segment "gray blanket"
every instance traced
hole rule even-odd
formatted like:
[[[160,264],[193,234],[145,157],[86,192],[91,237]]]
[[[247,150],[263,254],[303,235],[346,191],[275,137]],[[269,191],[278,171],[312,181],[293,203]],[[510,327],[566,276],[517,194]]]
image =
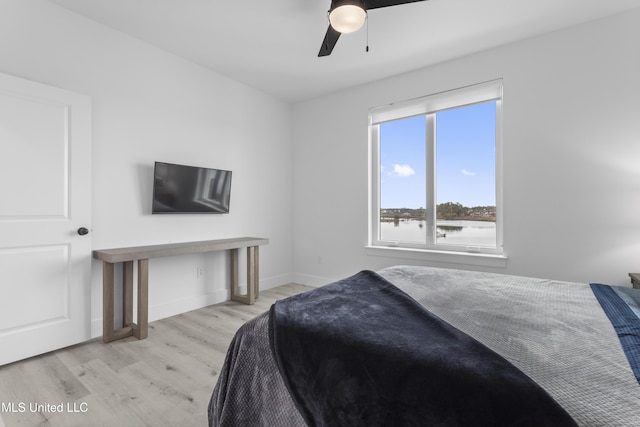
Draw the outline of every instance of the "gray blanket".
[[[613,328],[587,284],[560,282],[493,274],[421,267],[393,267],[379,271],[381,275],[417,300],[437,316],[478,340],[501,355],[543,387],[580,425],[599,426],[640,426],[640,388],[630,368]],[[269,350],[267,317],[265,313],[242,327],[229,350],[226,363],[212,396],[210,407],[210,425],[229,426],[303,426],[304,422],[288,394]]]

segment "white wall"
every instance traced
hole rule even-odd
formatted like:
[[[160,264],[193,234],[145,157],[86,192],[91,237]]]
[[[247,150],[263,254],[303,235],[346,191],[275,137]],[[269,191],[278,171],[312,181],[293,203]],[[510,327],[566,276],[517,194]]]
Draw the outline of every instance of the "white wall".
[[[92,233],[94,249],[242,236],[268,237],[272,242],[261,248],[261,283],[264,288],[289,282],[292,277],[292,241],[291,106],[267,95],[42,0],[0,0],[0,72],[88,95],[92,98],[93,120],[93,216]],[[150,321],[159,318],[227,299],[228,254],[217,253],[204,255],[150,260]],[[153,164],[155,160],[233,170],[230,215],[150,215]],[[101,335],[102,298],[101,263],[93,260],[92,295],[92,335]],[[197,265],[205,266],[205,279],[196,279]]]
[[[640,154],[640,8],[632,12],[516,43],[298,104],[294,108],[294,160],[296,180],[294,186],[294,262],[298,281],[316,285],[348,275],[364,268],[376,269],[395,264],[412,264],[474,269],[520,275],[584,282],[596,281],[624,285],[629,283],[628,272],[640,270]],[[420,260],[370,255],[364,248],[367,243],[367,112],[368,108],[499,78],[504,78],[504,224],[506,264],[500,267],[459,264],[437,261],[427,255]]]

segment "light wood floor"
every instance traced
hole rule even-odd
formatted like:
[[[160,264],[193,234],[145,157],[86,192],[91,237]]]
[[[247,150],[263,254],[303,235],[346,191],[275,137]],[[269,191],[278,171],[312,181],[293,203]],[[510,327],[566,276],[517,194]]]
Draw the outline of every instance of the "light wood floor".
[[[105,344],[99,339],[22,361],[0,367],[0,427],[29,426],[105,426],[110,427],[161,426],[206,426],[209,399],[225,357],[227,348],[236,330],[245,322],[267,310],[276,299],[280,299],[311,289],[302,285],[289,284],[261,292],[256,304],[251,306],[230,301],[149,323],[149,337],[145,340],[138,340],[132,337]],[[53,412],[61,403],[63,412]]]

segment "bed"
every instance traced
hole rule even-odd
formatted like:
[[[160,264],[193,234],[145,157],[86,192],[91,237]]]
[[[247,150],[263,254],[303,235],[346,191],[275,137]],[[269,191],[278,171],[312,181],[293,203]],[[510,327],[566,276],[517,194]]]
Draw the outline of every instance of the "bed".
[[[584,284],[460,270],[397,265],[374,272],[365,271],[323,287],[276,302],[271,310],[244,324],[235,335],[211,397],[208,416],[210,426],[247,426],[398,425],[486,426],[519,425],[640,426],[640,290],[596,284]]]

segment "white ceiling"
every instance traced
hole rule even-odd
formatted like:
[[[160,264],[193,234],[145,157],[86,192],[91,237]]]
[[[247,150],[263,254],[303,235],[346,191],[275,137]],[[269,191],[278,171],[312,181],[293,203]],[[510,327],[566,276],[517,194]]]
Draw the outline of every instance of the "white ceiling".
[[[341,37],[331,56],[318,58],[317,54],[327,27],[327,12],[331,0],[48,0],[68,9],[209,68],[217,72],[290,102],[297,102],[356,85],[419,68],[481,50],[640,7],[640,0],[432,0],[373,10],[368,13],[368,35],[370,50],[366,52],[367,28]]]

